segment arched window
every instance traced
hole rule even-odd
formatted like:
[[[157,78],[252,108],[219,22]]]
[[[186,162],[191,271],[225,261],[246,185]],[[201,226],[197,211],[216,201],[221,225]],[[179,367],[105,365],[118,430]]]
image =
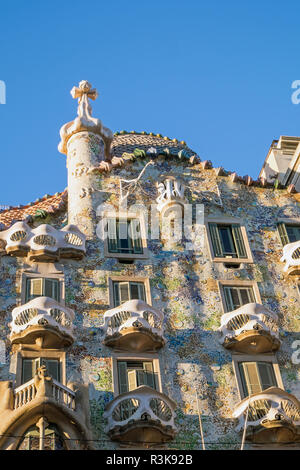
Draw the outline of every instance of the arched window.
[[[56,425],[48,423],[45,418],[41,418],[36,425],[30,427],[25,433],[19,445],[18,446],[17,450],[66,450],[66,445],[65,447],[64,441]]]

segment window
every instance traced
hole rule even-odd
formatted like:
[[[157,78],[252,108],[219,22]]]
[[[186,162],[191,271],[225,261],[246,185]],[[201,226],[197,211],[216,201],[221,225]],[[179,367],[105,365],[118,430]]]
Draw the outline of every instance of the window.
[[[118,361],[118,369],[119,391],[120,394],[128,392],[133,390],[142,385],[146,385],[154,389],[157,389],[156,383],[155,374],[153,370],[153,363],[148,361]]]
[[[125,282],[114,281],[113,286],[114,306],[116,307],[129,300],[136,299],[146,301],[145,291],[145,287],[143,282],[133,282],[129,281]]]
[[[44,296],[52,298],[59,302],[60,300],[60,287],[58,279],[46,278],[26,278],[26,290],[25,303],[37,297]]]
[[[43,365],[45,365],[47,369],[48,374],[55,380],[60,381],[60,362],[58,359],[38,358],[23,358],[22,363],[22,384],[26,383],[31,380],[34,376],[37,369]]]
[[[273,363],[269,362],[241,362],[237,365],[239,366],[239,371],[242,383],[243,391],[244,398],[248,396],[253,394],[258,393],[268,388],[273,386],[277,387],[277,383],[274,371]]]
[[[256,301],[253,290],[252,286],[223,286],[223,289],[225,301],[225,307],[226,312],[229,312],[235,310],[243,305],[254,302]]]
[[[133,254],[143,254],[143,246],[141,232],[141,225],[139,219],[133,218],[129,219],[125,219],[107,218],[107,239],[108,253]]]
[[[290,225],[283,223],[279,223],[278,225],[278,229],[281,241],[283,246],[284,246],[290,243],[300,240],[300,224],[299,226],[295,225]]]
[[[227,224],[209,223],[209,229],[214,255],[214,257],[225,258],[247,258],[247,254],[240,225],[238,224]]]
[[[43,427],[31,426],[24,435],[18,447],[18,450],[40,450],[40,444],[42,439],[43,450],[65,450],[64,442],[60,433],[55,425],[46,423],[48,424],[43,431]]]

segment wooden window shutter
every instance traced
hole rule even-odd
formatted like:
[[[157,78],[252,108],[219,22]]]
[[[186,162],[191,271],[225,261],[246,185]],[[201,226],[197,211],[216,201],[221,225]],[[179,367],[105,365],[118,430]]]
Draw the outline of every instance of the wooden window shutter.
[[[120,305],[120,301],[119,288],[119,282],[114,282],[113,285],[113,290],[114,302],[114,306],[116,307]]]
[[[144,362],[143,364],[145,379],[145,385],[146,385],[154,389],[156,389],[155,378],[153,371],[153,366],[152,362]]]
[[[129,237],[131,238],[132,248],[133,246],[133,251],[135,254],[139,254],[143,253],[142,241],[141,236],[141,230],[140,221],[137,219],[131,219],[129,223]]]
[[[119,285],[120,303],[121,304],[129,300],[129,283],[127,282],[120,282]]]
[[[122,361],[118,362],[118,374],[119,388],[119,392],[120,394],[125,393],[128,391],[127,370],[127,363],[125,362],[120,362]]]
[[[139,299],[144,301],[145,302],[146,302],[145,287],[146,286],[142,283],[140,283],[138,284],[139,292]]]
[[[273,365],[272,363],[264,362],[258,362],[257,366],[258,366],[259,373],[262,390],[264,390],[268,388],[273,386],[277,387],[277,383],[274,372]]]
[[[229,312],[235,310],[234,305],[232,300],[231,289],[230,287],[224,286],[223,289],[225,299],[225,303],[226,311]]]
[[[49,278],[44,280],[44,295],[48,297],[50,297],[58,301],[59,301],[59,281],[56,279],[49,279]]]
[[[108,247],[108,251],[111,252],[116,252],[118,251],[117,246],[117,223],[115,218],[110,218],[108,219],[107,220],[107,233]]]
[[[136,389],[138,385],[137,384],[137,375],[136,370],[128,370],[128,391],[131,391]]]
[[[258,372],[257,365],[255,362],[243,362],[242,365],[244,374],[244,378],[247,392],[246,396],[254,394],[262,391],[262,389]]]
[[[136,372],[137,380],[137,386],[146,385],[146,375],[144,370],[138,369],[134,372]]]
[[[282,245],[284,246],[290,243],[287,232],[286,227],[284,223],[278,223],[277,228],[278,226],[278,230]]]
[[[37,278],[39,279],[32,278],[30,283],[31,286],[30,291],[30,297],[33,298],[40,296],[43,296],[43,279],[41,278]]]
[[[214,256],[217,257],[223,257],[223,253],[222,246],[219,234],[218,227],[216,223],[209,223],[209,228],[211,240],[213,246]]]
[[[232,224],[232,233],[237,253],[238,258],[247,258],[247,253],[245,247],[241,229],[240,225],[236,224]]]

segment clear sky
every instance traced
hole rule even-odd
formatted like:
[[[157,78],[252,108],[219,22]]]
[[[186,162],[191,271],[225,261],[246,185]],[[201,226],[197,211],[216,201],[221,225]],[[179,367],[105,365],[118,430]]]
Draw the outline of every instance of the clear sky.
[[[87,79],[98,89],[100,96],[93,104],[93,115],[114,131],[121,129],[153,132],[184,140],[203,159],[212,160],[214,165],[256,178],[273,139],[283,135],[300,135],[300,105],[291,104],[292,82],[300,78],[299,30],[300,0],[205,1],[199,0],[106,1],[50,0],[0,1],[0,80],[5,81],[7,92],[5,105],[0,104],[1,137],[0,142],[0,204],[25,204],[41,196],[63,190],[67,184],[65,157],[57,151],[60,126],[76,116],[76,102],[71,98],[70,89],[82,79]]]

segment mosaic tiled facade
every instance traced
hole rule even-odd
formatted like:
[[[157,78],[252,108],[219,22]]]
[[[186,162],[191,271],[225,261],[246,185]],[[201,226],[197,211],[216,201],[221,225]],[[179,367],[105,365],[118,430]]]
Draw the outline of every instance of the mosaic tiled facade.
[[[63,251],[56,259],[44,240],[43,250],[31,247],[20,249],[22,234],[15,235],[15,251],[8,252],[7,236],[2,236],[0,265],[1,403],[0,445],[5,449],[43,447],[49,434],[50,446],[87,449],[144,448],[194,449],[211,449],[239,449],[245,436],[244,448],[300,448],[300,387],[297,354],[300,325],[299,271],[296,264],[284,272],[282,235],[279,226],[300,226],[300,198],[295,189],[261,179],[257,181],[215,168],[207,161],[203,161],[182,142],[157,135],[124,131],[115,134],[111,148],[112,160],[104,167],[103,143],[98,134],[85,128],[71,136],[68,142],[68,189],[62,194],[46,198],[29,206],[8,209],[0,213],[1,235],[18,221],[25,221],[30,231],[43,224],[52,226],[59,231],[71,223],[86,237],[84,256],[75,256],[80,242],[76,238],[71,251]],[[145,256],[118,257],[117,250],[112,255],[97,231],[101,217],[98,207],[104,204],[118,210],[120,199],[120,181],[137,178],[150,159],[155,163],[148,166],[135,189],[128,195],[127,208],[141,203],[148,211],[158,196],[157,183],[171,177],[183,184],[186,204],[204,206],[204,223],[199,229],[204,238],[200,248],[185,249],[185,243],[168,243],[161,238],[151,239],[150,226],[143,249]],[[105,313],[119,306],[113,303],[117,281],[144,283],[144,304],[130,305],[137,322],[121,332],[120,325],[105,322]],[[55,306],[34,300],[36,307],[28,307],[28,279],[58,279],[61,293]],[[211,224],[219,230],[239,226],[245,254],[216,256]],[[151,364],[156,384],[148,382],[127,391],[121,390],[119,364]],[[26,386],[24,365],[26,360],[45,358],[49,361],[33,371]],[[235,316],[222,337],[221,316],[244,306],[240,317]],[[238,292],[252,292],[248,300],[235,304],[234,294]],[[49,360],[59,361],[60,373],[54,380]],[[51,297],[47,288],[38,287],[36,298]],[[107,323],[113,331],[115,342],[107,342]],[[162,313],[162,325],[154,324],[155,310]],[[114,403],[122,393],[128,401],[121,407]],[[243,366],[244,362],[261,371],[256,375]],[[268,363],[273,369],[270,373],[256,365]],[[237,408],[244,399],[246,404],[240,413]],[[234,310],[228,306],[228,294],[233,302]],[[153,306],[153,316],[143,314]],[[202,436],[199,427],[199,411],[202,425]],[[262,307],[248,308],[251,303]],[[56,296],[52,282],[52,297]],[[144,411],[138,414],[144,401]],[[13,310],[24,305],[24,310]]]

